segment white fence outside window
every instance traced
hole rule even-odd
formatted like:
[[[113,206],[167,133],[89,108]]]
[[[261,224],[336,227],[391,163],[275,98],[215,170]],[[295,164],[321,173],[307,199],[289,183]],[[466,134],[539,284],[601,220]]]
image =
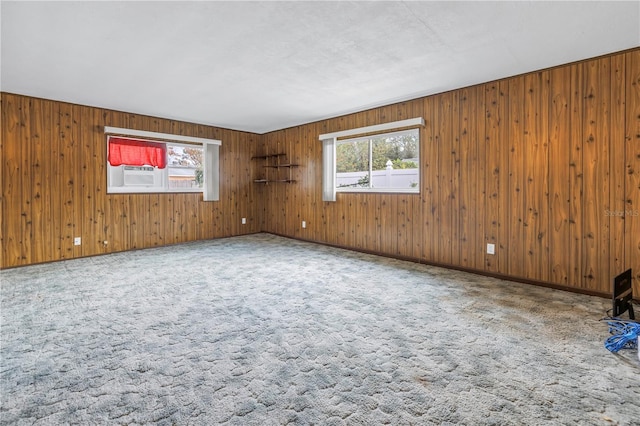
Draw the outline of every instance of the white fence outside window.
[[[372,188],[411,188],[416,187],[419,183],[419,176],[418,169],[390,169],[374,171],[371,172]],[[342,188],[359,188],[358,181],[364,178],[369,174],[366,170],[359,172],[336,173],[336,186],[339,191]]]

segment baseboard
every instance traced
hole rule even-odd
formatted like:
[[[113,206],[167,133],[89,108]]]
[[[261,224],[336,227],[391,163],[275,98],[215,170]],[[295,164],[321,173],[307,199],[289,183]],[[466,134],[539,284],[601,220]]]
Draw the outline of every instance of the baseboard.
[[[568,286],[547,282],[511,276],[505,274],[493,273],[470,268],[466,268],[455,265],[446,264],[435,262],[428,262],[418,258],[404,256],[400,256],[363,249],[356,248],[314,240],[293,237],[286,235],[270,232],[262,231],[265,233],[301,241],[310,242],[327,246],[369,254],[401,260],[409,261],[422,264],[456,270],[474,274],[484,276],[548,288],[592,296],[606,298],[612,298],[611,293],[601,292]],[[638,297],[634,297],[634,301],[640,304],[640,294]]]

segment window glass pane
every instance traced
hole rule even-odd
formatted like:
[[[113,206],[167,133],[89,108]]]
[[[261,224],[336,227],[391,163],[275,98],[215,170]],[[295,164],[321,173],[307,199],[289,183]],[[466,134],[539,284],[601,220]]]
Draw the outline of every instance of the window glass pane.
[[[195,146],[167,145],[168,169],[168,186],[169,190],[203,188],[203,148]]]
[[[370,137],[339,141],[336,147],[336,190],[346,192],[367,190],[385,192],[402,192],[419,193],[419,129],[408,130],[376,135]]]
[[[417,187],[419,181],[418,168],[419,159],[418,150],[418,130],[409,131],[376,137],[372,138],[372,158],[373,170],[371,178],[373,188],[383,188],[406,189]]]
[[[132,139],[107,135],[107,193],[148,193],[177,192],[207,192],[202,199],[206,201],[214,201],[218,199],[217,194],[219,183],[218,141],[213,140],[204,144],[192,143],[183,143],[176,141],[157,142],[150,140]],[[138,146],[145,148],[158,146],[162,148],[162,165],[150,163],[145,159],[142,165],[128,163],[129,159],[121,165],[115,166],[120,158],[113,158],[114,154],[111,148],[121,139],[127,141],[127,145]],[[128,140],[135,142],[129,145]],[[207,176],[204,175],[207,168]],[[207,151],[209,155],[205,158]]]
[[[370,179],[369,174],[369,139],[359,140],[340,142],[336,145],[336,188],[368,188]]]

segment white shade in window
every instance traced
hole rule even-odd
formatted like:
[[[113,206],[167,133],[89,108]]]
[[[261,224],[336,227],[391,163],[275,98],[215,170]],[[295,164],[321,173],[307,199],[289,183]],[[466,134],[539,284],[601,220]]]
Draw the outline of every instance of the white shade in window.
[[[335,166],[335,152],[336,138],[329,138],[322,140],[323,146],[323,160],[322,164],[323,174],[323,201],[335,202],[336,200]]]
[[[203,195],[203,201],[219,201],[219,144],[205,143],[203,144],[204,150],[204,159],[203,172],[204,176]]]

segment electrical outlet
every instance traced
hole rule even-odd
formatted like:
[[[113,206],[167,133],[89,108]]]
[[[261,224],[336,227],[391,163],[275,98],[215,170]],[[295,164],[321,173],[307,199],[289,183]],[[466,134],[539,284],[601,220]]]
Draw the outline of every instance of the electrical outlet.
[[[489,244],[491,243],[487,244],[487,254],[495,255],[495,244]]]
[[[77,246],[81,245],[81,237],[75,237],[74,240],[74,245]]]
[[[243,225],[247,223],[246,218],[243,217],[242,220],[241,219]]]
[[[306,221],[302,221],[302,228],[306,228]]]

